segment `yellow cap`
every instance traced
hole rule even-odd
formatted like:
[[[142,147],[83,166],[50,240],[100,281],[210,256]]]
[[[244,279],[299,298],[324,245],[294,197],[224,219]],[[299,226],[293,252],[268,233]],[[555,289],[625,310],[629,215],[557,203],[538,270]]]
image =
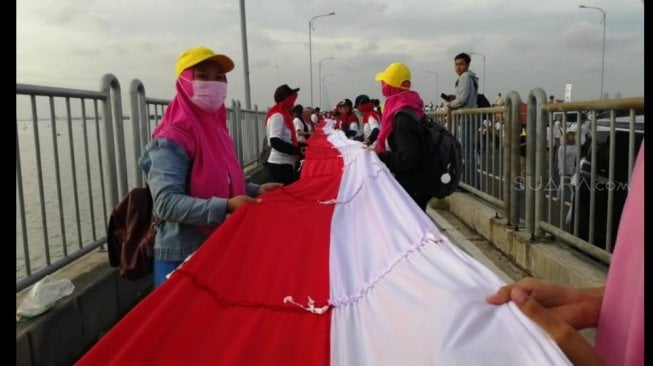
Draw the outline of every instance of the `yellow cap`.
[[[375,76],[375,81],[382,81],[391,86],[399,88],[404,88],[401,84],[405,81],[411,81],[411,76],[409,68],[405,64],[399,63],[391,63],[383,72],[379,73]]]
[[[185,70],[207,60],[210,60],[218,64],[222,67],[222,72],[226,73],[230,71],[234,68],[234,62],[226,55],[217,54],[209,48],[202,46],[198,46],[185,50],[178,58],[176,64],[175,73],[177,78]]]

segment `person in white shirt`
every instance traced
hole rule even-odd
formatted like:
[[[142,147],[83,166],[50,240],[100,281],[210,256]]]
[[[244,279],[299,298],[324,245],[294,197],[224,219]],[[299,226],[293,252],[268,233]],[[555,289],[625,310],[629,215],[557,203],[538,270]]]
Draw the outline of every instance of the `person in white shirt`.
[[[309,132],[311,133],[315,130],[315,126],[312,121],[313,109],[310,107],[304,107],[303,111],[302,112],[302,119],[305,123]]]
[[[504,104],[504,99],[502,95],[502,93],[498,93],[498,94],[495,99],[495,106],[503,106]]]
[[[271,150],[265,166],[275,181],[288,185],[296,181],[299,177],[297,169],[298,163],[303,157],[299,144],[298,138],[291,111],[298,96],[299,88],[291,89],[286,83],[277,88],[274,94],[275,105],[269,110],[266,116],[266,133]]]
[[[381,118],[375,110],[375,106],[374,104],[367,95],[362,94],[357,96],[355,100],[354,107],[362,114],[363,128],[363,142],[368,146],[374,147],[376,144],[376,140],[380,130],[380,124]]]
[[[309,123],[305,122],[304,117],[304,108],[301,104],[297,104],[292,108],[293,120],[293,124],[297,134],[297,139],[301,148],[302,144],[306,145],[305,144],[306,140],[311,135],[310,130]]]
[[[553,148],[555,149],[559,146],[560,146],[561,141],[560,140],[562,136],[562,131],[560,127],[560,120],[555,120],[553,126],[553,130],[551,133],[551,126],[547,126],[546,131],[547,142],[547,146],[549,146],[550,139],[550,137],[552,133],[553,141]]]
[[[353,104],[350,99],[346,99],[338,103],[337,107],[339,114],[337,120],[337,125],[336,127],[342,130],[348,138],[353,139],[362,140],[362,132],[360,131],[358,118],[353,112]]]
[[[316,107],[313,109],[313,113],[311,113],[310,120],[313,126],[314,129],[320,121],[321,122],[322,121],[322,117],[320,113],[320,107]]]
[[[565,143],[559,147],[558,154],[558,165],[560,172],[560,187],[563,194],[564,202],[571,202],[571,207],[566,216],[565,220],[565,224],[571,224],[574,202],[574,196],[577,178],[576,174],[577,160],[577,152],[578,148],[576,139],[577,125],[575,123],[567,128],[566,132]]]

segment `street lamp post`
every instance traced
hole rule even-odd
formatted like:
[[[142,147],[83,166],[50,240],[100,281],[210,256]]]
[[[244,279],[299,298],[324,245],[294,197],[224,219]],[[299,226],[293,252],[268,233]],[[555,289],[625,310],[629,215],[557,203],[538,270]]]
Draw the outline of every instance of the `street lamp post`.
[[[309,54],[310,86],[310,97],[311,107],[313,107],[313,89],[312,68],[312,35],[311,37],[312,25],[313,21],[318,18],[328,16],[335,15],[335,12],[330,12],[330,13],[318,15],[313,17],[309,20]]]
[[[427,70],[427,73],[434,74],[435,76],[435,99],[434,99],[436,106],[438,103],[439,94],[438,85],[438,73],[433,71]]]
[[[244,76],[245,96],[246,108],[251,111],[250,81],[249,78],[249,67],[248,58],[247,41],[246,30],[245,11],[245,7],[244,0],[240,0],[241,29],[242,46],[243,52]]]
[[[325,95],[325,103],[329,109],[330,105],[328,90],[327,88],[332,85],[333,85],[333,82],[323,82],[323,86]],[[326,76],[330,76],[330,74],[329,74],[325,76],[326,79]]]
[[[321,77],[320,94],[319,104],[318,106],[322,109],[323,109],[322,104],[322,89],[325,89],[326,86],[325,81],[327,78],[328,77],[334,75],[331,73],[329,73]]]
[[[483,60],[483,94],[485,94],[486,75],[486,57],[484,54],[477,52],[470,52],[470,55],[478,55],[482,56]]]
[[[602,48],[602,61],[601,76],[600,95],[600,99],[603,99],[603,92],[604,72],[605,50],[605,45],[606,23],[606,12],[602,8],[598,7],[579,5],[579,8],[584,9],[592,9],[600,11],[602,14],[603,29]]]
[[[318,71],[319,85],[319,107],[322,108],[322,72],[321,74],[322,66],[322,62],[328,60],[334,59],[334,57],[328,57],[320,60],[319,60],[318,64],[319,68],[318,66],[319,73]]]

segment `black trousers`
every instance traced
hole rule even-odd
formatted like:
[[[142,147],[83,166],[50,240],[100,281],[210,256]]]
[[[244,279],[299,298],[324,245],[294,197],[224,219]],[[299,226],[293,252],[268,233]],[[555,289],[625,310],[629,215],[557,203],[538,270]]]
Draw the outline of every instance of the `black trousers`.
[[[265,165],[273,179],[274,182],[278,182],[287,185],[291,184],[299,179],[299,175],[294,166],[290,164],[277,164],[266,162]]]
[[[431,200],[432,196],[430,194],[420,193],[412,193],[414,194],[410,194],[410,195],[413,199],[423,211],[426,211],[427,204]]]

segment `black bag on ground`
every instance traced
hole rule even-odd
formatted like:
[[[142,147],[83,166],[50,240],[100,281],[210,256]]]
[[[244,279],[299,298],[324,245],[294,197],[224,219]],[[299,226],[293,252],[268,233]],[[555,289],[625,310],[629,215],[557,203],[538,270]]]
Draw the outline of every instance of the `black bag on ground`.
[[[425,115],[421,120],[417,118],[416,112],[408,108],[403,108],[395,113],[404,113],[412,117],[412,119],[422,127],[424,131],[424,135],[427,139],[426,144],[428,151],[425,152],[423,163],[424,175],[426,182],[427,192],[436,198],[445,198],[457,189],[463,169],[461,144],[451,133],[440,125],[436,123],[429,117]]]
[[[107,243],[110,266],[118,267],[121,276],[130,280],[137,280],[153,272],[153,250],[157,225],[161,221],[153,215],[153,204],[149,187],[135,187],[114,207],[110,216],[107,231]]]

